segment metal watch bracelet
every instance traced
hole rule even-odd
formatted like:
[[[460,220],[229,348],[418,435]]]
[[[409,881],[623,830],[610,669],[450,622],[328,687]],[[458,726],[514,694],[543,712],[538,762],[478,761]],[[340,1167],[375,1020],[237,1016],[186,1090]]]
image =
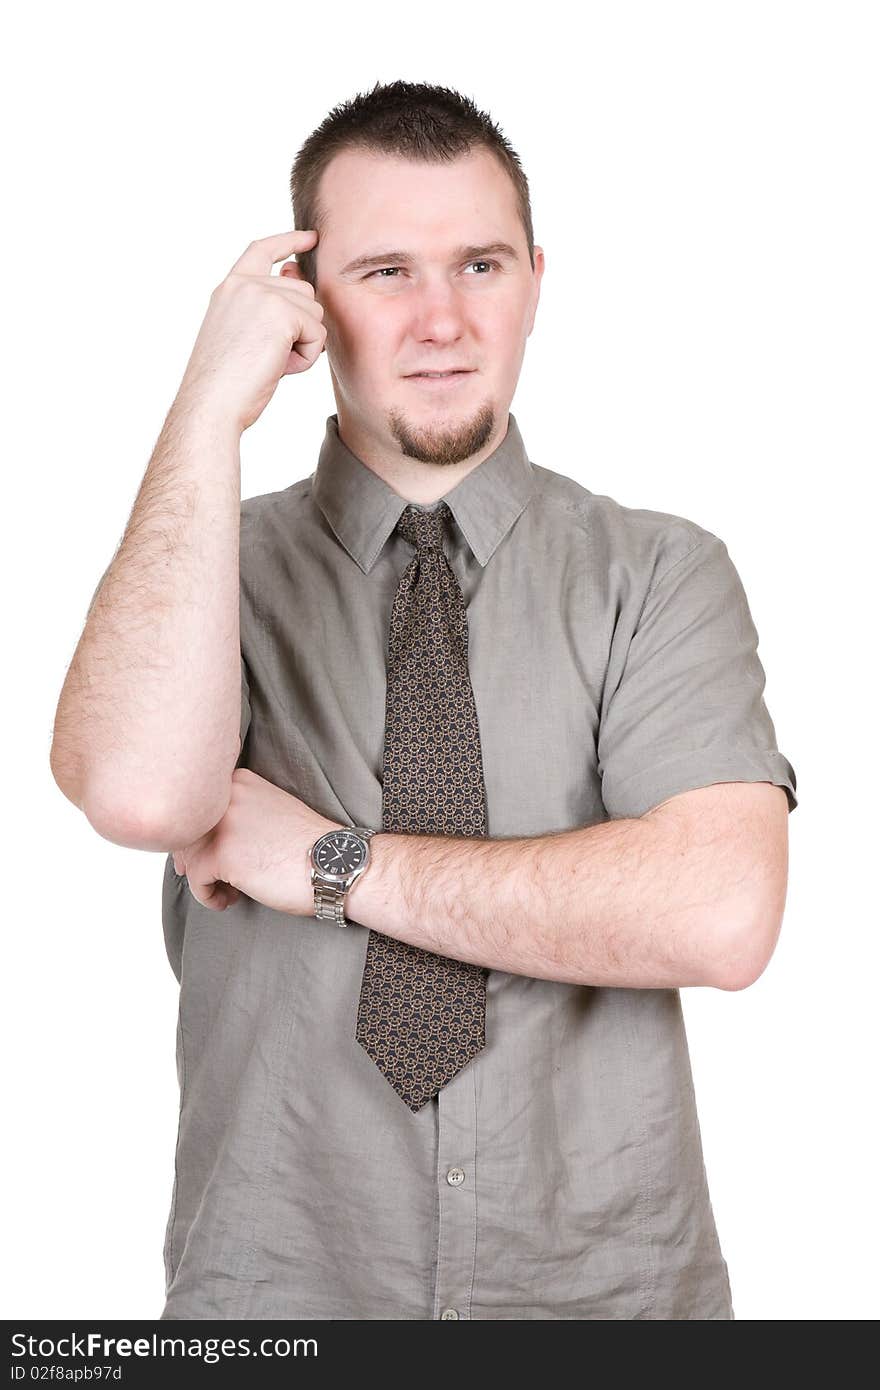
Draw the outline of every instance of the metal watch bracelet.
[[[329,920],[341,927],[353,925],[345,916],[345,897],[350,887],[359,875],[355,875],[351,883],[343,884],[322,878],[317,870],[313,879],[315,916],[318,920]],[[377,832],[371,828],[355,826],[345,827],[368,840]]]

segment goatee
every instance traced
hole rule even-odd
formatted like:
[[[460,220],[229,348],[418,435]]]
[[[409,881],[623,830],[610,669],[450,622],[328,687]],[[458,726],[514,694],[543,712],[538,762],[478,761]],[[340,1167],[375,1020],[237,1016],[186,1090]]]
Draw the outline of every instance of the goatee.
[[[453,465],[468,459],[483,449],[491,437],[495,426],[495,413],[491,403],[484,403],[470,420],[455,425],[414,427],[396,407],[389,412],[388,419],[391,432],[400,445],[403,454],[423,462],[441,465]]]

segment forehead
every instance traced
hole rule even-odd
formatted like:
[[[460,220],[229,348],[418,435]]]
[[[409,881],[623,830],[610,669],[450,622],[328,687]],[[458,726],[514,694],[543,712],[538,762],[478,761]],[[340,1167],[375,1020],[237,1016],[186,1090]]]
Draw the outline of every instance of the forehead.
[[[345,150],[336,155],[324,171],[318,193],[324,222],[318,250],[338,262],[389,245],[418,252],[443,254],[447,247],[466,241],[504,240],[525,243],[515,188],[509,174],[488,150],[479,149],[450,161],[430,163],[359,150]]]

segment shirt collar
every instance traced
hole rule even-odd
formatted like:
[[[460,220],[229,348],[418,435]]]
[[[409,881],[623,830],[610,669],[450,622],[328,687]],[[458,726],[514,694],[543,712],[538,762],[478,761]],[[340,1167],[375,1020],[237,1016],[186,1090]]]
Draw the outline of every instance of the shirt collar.
[[[369,573],[408,502],[344,445],[338,431],[338,415],[327,417],[326,432],[312,480],[312,495],[340,542],[365,573]],[[509,412],[507,433],[495,450],[440,499],[446,502],[480,566],[484,566],[524,509],[535,489],[535,476],[513,414]]]

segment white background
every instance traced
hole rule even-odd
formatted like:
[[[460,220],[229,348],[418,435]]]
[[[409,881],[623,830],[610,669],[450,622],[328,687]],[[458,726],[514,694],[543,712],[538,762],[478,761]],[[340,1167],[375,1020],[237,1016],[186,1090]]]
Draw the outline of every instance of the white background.
[[[541,301],[513,408],[531,458],[625,504],[686,515],[725,540],[750,598],[779,746],[795,767],[800,805],[790,817],[790,887],[781,941],[765,974],[747,991],[683,990],[710,1191],[739,1319],[875,1319],[878,930],[875,679],[878,421],[878,9],[857,3],[620,3],[523,7],[495,3],[365,7],[154,3],[144,6],[46,4],[7,21],[4,83],[4,524],[7,787],[3,1040],[5,1112],[2,1317],[156,1318],[163,1306],[163,1240],[171,1193],[178,1099],[174,1052],[178,988],[165,955],[159,909],[164,858],[104,841],[56,787],[48,766],[55,707],[92,592],[117,545],[212,291],[250,240],[290,228],[289,169],[300,144],[332,107],[377,82],[403,78],[453,86],[490,111],[521,156],[531,187],[535,235],[547,258]],[[333,401],[325,357],[308,374],[283,378],[269,407],[242,440],[242,495],[273,491],[311,473]]]

